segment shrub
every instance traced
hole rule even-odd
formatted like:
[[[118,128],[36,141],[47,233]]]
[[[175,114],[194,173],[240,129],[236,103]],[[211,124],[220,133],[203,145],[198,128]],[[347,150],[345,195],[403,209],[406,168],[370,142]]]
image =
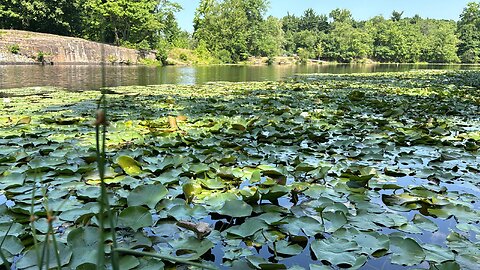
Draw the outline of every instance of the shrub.
[[[20,50],[20,48],[18,44],[14,44],[9,46],[8,45],[8,49],[11,53],[15,54],[18,54]]]

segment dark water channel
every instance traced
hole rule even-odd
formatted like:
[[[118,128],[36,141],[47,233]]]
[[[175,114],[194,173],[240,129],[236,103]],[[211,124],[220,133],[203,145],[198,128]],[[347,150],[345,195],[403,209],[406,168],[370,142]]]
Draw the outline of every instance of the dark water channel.
[[[75,90],[96,89],[104,87],[135,85],[182,84],[200,84],[213,81],[229,81],[233,82],[279,80],[296,74],[319,73],[356,73],[408,71],[418,69],[480,69],[479,65],[431,65],[421,64],[417,65],[409,64],[325,64],[323,65],[286,65],[264,66],[246,66],[232,65],[185,67],[176,66],[160,67],[135,66],[67,65],[42,66],[36,65],[0,65],[0,89],[42,86],[55,86]]]

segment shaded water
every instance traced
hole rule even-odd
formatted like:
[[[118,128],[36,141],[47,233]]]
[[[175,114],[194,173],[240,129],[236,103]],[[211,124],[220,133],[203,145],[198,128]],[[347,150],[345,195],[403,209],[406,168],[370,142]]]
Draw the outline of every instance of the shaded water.
[[[72,90],[95,89],[107,86],[144,85],[173,84],[200,84],[213,81],[230,81],[235,82],[277,80],[297,74],[314,73],[361,73],[406,71],[416,69],[480,69],[479,65],[429,65],[421,64],[417,65],[409,64],[327,64],[325,65],[302,65],[248,66],[230,65],[186,67],[175,66],[159,67],[135,66],[68,65],[46,66],[33,65],[23,66],[10,65],[0,66],[0,89],[40,86],[51,86],[67,88]]]

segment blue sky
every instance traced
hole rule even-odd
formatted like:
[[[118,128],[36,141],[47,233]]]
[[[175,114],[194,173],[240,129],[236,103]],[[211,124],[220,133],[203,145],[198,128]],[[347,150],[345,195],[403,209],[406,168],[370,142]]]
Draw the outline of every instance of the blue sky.
[[[306,8],[313,8],[318,14],[328,14],[332,9],[339,8],[346,8],[351,11],[355,19],[360,20],[368,19],[377,15],[383,15],[388,18],[393,10],[404,11],[404,16],[409,17],[418,14],[423,17],[439,19],[449,19],[458,20],[460,14],[468,2],[472,2],[474,0],[270,0],[270,8],[266,15],[272,15],[278,17],[282,17],[288,13],[292,14],[301,15]],[[200,1],[198,0],[173,0],[182,5],[183,10],[177,14],[178,21],[181,28],[188,31],[193,31],[192,23],[195,11]]]

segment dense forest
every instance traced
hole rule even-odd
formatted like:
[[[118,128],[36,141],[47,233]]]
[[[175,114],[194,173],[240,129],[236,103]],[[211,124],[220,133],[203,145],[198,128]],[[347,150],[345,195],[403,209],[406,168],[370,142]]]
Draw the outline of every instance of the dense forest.
[[[333,9],[328,15],[318,14],[312,9],[305,10],[304,14],[300,16],[289,14],[282,18],[265,17],[270,3],[266,0],[201,0],[195,14],[193,33],[182,31],[178,25],[174,14],[182,8],[173,1],[162,0],[4,0],[0,4],[0,28],[26,30],[86,38],[90,40],[143,49],[154,49],[158,51],[158,59],[165,62],[168,52],[176,47],[188,50],[201,62],[213,63],[215,62],[234,63],[245,60],[252,56],[262,56],[271,59],[276,56],[297,56],[302,62],[311,59],[344,62],[359,62],[370,61],[407,63],[416,62],[451,63],[480,63],[480,3],[474,2],[467,4],[458,21],[430,19],[416,15],[410,18],[403,16],[403,12],[393,11],[390,17],[377,16],[365,21],[356,21],[348,9]],[[181,58],[188,57],[182,53]]]

